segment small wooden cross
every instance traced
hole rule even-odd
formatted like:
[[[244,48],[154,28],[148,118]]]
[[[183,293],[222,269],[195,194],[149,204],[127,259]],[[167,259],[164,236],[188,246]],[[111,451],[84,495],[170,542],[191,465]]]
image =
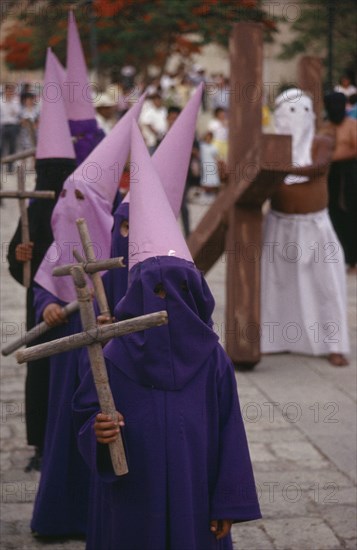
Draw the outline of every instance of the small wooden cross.
[[[99,403],[102,413],[110,416],[112,420],[115,420],[116,414],[116,408],[109,384],[107,372],[101,344],[96,342],[87,346],[94,382],[98,396]],[[80,308],[80,312],[83,329],[86,331],[96,328],[97,324],[95,313],[90,292],[86,284],[84,271],[82,267],[78,266],[74,266],[71,270],[71,275],[73,279]],[[117,439],[113,442],[109,443],[109,449],[114,471],[116,475],[122,475],[127,474],[128,470],[123,443],[120,431]]]
[[[17,352],[16,357],[19,363],[52,355],[87,345],[91,368],[100,406],[102,413],[109,415],[114,421],[116,413],[116,408],[109,384],[101,343],[122,335],[162,325],[167,323],[167,313],[163,311],[125,321],[103,326],[97,326],[95,313],[90,292],[86,285],[83,267],[75,265],[70,269],[76,289],[83,328],[85,332],[76,334]],[[118,438],[115,442],[108,444],[114,472],[118,476],[125,475],[128,471],[123,443],[120,432]]]
[[[18,191],[0,191],[0,198],[13,198],[19,200],[21,223],[22,243],[30,243],[29,222],[26,200],[29,198],[44,199],[55,199],[55,191],[25,191],[25,167],[22,162],[17,169],[17,175]],[[31,260],[24,262],[23,267],[23,284],[25,288],[29,288],[31,281]]]
[[[17,350],[21,347],[29,344],[53,328],[44,321],[42,321],[24,334],[19,338],[2,348],[1,353],[3,356],[7,356]],[[124,267],[123,260],[121,257],[92,262],[81,262],[81,258],[79,258],[80,264],[85,272],[89,274],[115,268]],[[70,270],[76,264],[67,264],[54,268],[52,274],[55,276],[61,276],[70,275]],[[76,300],[63,307],[62,312],[65,318],[68,318],[71,314],[79,309],[78,301]]]

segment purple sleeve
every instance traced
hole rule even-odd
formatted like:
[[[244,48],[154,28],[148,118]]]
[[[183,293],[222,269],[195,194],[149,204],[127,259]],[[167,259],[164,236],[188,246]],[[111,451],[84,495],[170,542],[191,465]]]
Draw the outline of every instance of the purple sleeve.
[[[51,293],[36,283],[35,282],[33,287],[34,295],[34,305],[36,312],[36,322],[38,323],[42,321],[43,311],[49,304],[53,303],[57,303],[63,307],[66,304],[60,300]]]
[[[235,377],[233,367],[229,364],[218,383],[220,446],[219,466],[215,488],[211,500],[211,519],[230,519],[236,522],[253,520],[261,518],[261,516],[245,430],[239,404]]]

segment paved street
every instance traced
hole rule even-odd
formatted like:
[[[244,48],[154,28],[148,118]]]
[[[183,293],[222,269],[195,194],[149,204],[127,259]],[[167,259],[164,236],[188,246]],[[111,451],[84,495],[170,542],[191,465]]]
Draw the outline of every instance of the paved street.
[[[349,318],[353,350],[350,367],[332,368],[325,359],[285,354],[265,356],[252,373],[237,373],[241,405],[246,425],[263,517],[261,521],[233,526],[234,550],[303,550],[356,549],[356,395],[356,280],[350,275],[348,279],[349,303]],[[26,474],[23,470],[33,450],[26,446],[24,415],[24,383],[25,367],[17,365],[14,356],[1,359],[1,468],[2,474],[1,497],[1,534],[0,545],[2,549],[31,550],[49,548],[53,549],[80,550],[84,548],[83,541],[57,541],[48,544],[37,540],[30,533],[29,526],[39,475],[35,473]],[[15,201],[5,200],[1,209],[1,302],[2,344],[18,335],[24,324],[24,290],[7,274],[6,249],[18,221],[18,208]],[[217,303],[215,325],[218,331],[224,320],[225,263],[220,260],[207,277]],[[190,205],[195,222],[203,214],[204,206]],[[14,176],[9,176],[3,187],[15,188]]]

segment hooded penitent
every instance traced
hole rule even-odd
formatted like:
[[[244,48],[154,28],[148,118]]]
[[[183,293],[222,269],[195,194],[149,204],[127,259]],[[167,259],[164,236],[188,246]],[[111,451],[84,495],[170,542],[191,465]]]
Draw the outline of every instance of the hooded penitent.
[[[127,194],[114,210],[113,215],[113,221],[111,247],[111,257],[123,257],[125,267],[116,269],[108,270],[103,276],[103,282],[110,311],[113,312],[116,304],[124,295],[127,289],[128,279],[128,231],[129,209],[128,195]]]
[[[81,384],[74,397],[74,414],[80,450],[84,458],[96,474],[93,479],[95,499],[91,500],[86,549],[109,548],[130,548],[134,550],[145,548],[180,550],[187,548],[194,550],[232,549],[230,536],[218,542],[209,529],[210,520],[227,518],[243,521],[259,518],[260,514],[246,439],[238,402],[233,368],[211,327],[211,317],[214,301],[206,282],[193,263],[172,210],[137,126],[133,126],[131,159],[141,168],[131,182],[129,262],[131,266],[128,291],[116,307],[115,314],[121,319],[161,310],[168,311],[169,324],[112,340],[104,349],[110,383],[117,408],[125,417],[124,435],[129,471],[127,475],[117,478],[112,473],[107,447],[96,443],[92,422],[99,409],[91,373],[84,360]]]
[[[66,70],[60,62],[55,54],[52,51],[52,56],[54,64],[56,68],[58,81],[60,82],[61,88],[61,94],[63,95],[64,86],[63,85],[65,81],[66,83]]]
[[[312,101],[302,90],[296,88],[292,88],[283,92],[276,98],[275,105],[274,119],[275,129],[278,134],[288,135],[292,135],[292,161],[295,166],[300,167],[312,164],[311,149],[315,131],[315,116]],[[286,184],[300,183],[308,180],[308,178],[303,176],[289,175],[284,179]]]
[[[158,175],[153,165],[137,124],[133,123],[132,131],[131,160],[136,169],[131,181],[130,208],[129,270],[138,262],[154,256],[177,256],[192,262],[192,258],[186,243],[179,229],[176,219]],[[145,211],[145,225],[136,213]],[[162,208],[162,203],[169,204],[169,208]],[[131,185],[135,182],[134,189]],[[131,217],[133,212],[136,217]]]
[[[75,170],[75,155],[65,111],[65,107],[61,96],[55,60],[50,48],[47,52],[41,110],[39,122],[35,164],[36,174],[36,182],[35,191],[47,190],[55,192],[56,196],[55,200],[43,200],[35,199],[31,200],[29,208],[30,237],[34,244],[32,267],[32,275],[34,276],[45,254],[53,239],[50,221],[53,209],[60,194],[65,180]],[[12,273],[16,279],[22,282],[22,264],[18,270],[18,262],[13,266],[17,273]],[[21,239],[20,232],[17,238]]]
[[[163,184],[168,200],[176,218],[179,214],[188,171],[196,125],[197,116],[201,101],[203,85],[200,85],[169,131],[152,157],[153,164]],[[108,271],[103,277],[108,301],[112,311],[119,300],[125,293],[127,287],[128,269],[128,237],[127,226],[129,218],[129,205],[130,191],[113,214],[114,220],[112,232],[112,256],[123,256],[126,267],[120,269]],[[133,177],[140,168],[131,163]]]
[[[79,35],[73,12],[70,11],[68,21],[66,82],[63,83],[63,91],[71,133],[74,139],[74,145],[76,153],[77,164],[83,162],[100,141],[104,138],[104,132],[97,126],[96,115],[92,99],[92,88],[88,80],[87,70]]]
[[[177,218],[180,212],[182,201],[191,155],[197,120],[198,112],[201,104],[204,85],[200,84],[196,91],[162,141],[152,157],[154,166],[159,176],[175,216]]]
[[[47,52],[42,101],[42,105],[39,123],[35,165],[36,173],[36,184],[35,191],[50,190],[55,192],[57,198],[49,200],[31,199],[28,209],[30,239],[33,243],[31,267],[32,278],[36,272],[53,240],[51,225],[51,215],[65,180],[73,171],[75,167],[75,155],[60,89],[54,56],[49,48]],[[35,446],[42,454],[47,411],[49,365],[48,357],[28,363],[26,382],[26,423],[28,443]],[[23,270],[23,263],[16,260],[16,246],[22,242],[20,221],[14,236],[10,243],[8,257],[11,275],[22,284]],[[33,300],[33,285],[27,290],[27,326],[28,330],[36,324]]]
[[[86,219],[98,259],[106,259],[110,257],[111,235],[111,229],[113,224],[112,209],[114,199],[117,192],[119,181],[129,153],[131,124],[132,120],[138,118],[144,97],[139,101],[117,124],[110,133],[96,148],[82,165],[77,168],[64,184],[63,191],[52,216],[52,226],[54,241],[48,251],[36,275],[36,282],[60,299],[66,302],[76,299],[71,277],[64,277],[58,278],[52,277],[52,271],[55,266],[73,262],[72,249],[77,246],[82,252],[75,221],[82,217]]]

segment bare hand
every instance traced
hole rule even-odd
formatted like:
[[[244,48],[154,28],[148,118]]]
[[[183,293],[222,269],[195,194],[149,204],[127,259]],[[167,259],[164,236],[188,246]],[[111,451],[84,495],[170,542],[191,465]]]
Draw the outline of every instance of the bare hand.
[[[217,540],[221,539],[228,535],[230,531],[232,524],[232,520],[212,520],[210,523],[210,531],[215,535]]]
[[[43,314],[43,318],[46,323],[51,327],[59,325],[63,323],[67,320],[62,308],[59,304],[55,303],[51,303],[44,309]]]
[[[102,315],[102,314],[97,316],[97,324],[100,325],[104,325],[113,323],[115,320],[115,318],[109,315]]]
[[[94,425],[94,430],[96,438],[99,443],[108,444],[117,440],[120,429],[120,427],[125,425],[124,422],[124,417],[120,413],[116,411],[116,418],[112,420],[111,416],[102,413],[98,413]]]
[[[33,249],[34,243],[32,242],[28,242],[30,243],[21,243],[16,246],[15,251],[15,257],[17,261],[24,262],[30,261],[32,258]]]

